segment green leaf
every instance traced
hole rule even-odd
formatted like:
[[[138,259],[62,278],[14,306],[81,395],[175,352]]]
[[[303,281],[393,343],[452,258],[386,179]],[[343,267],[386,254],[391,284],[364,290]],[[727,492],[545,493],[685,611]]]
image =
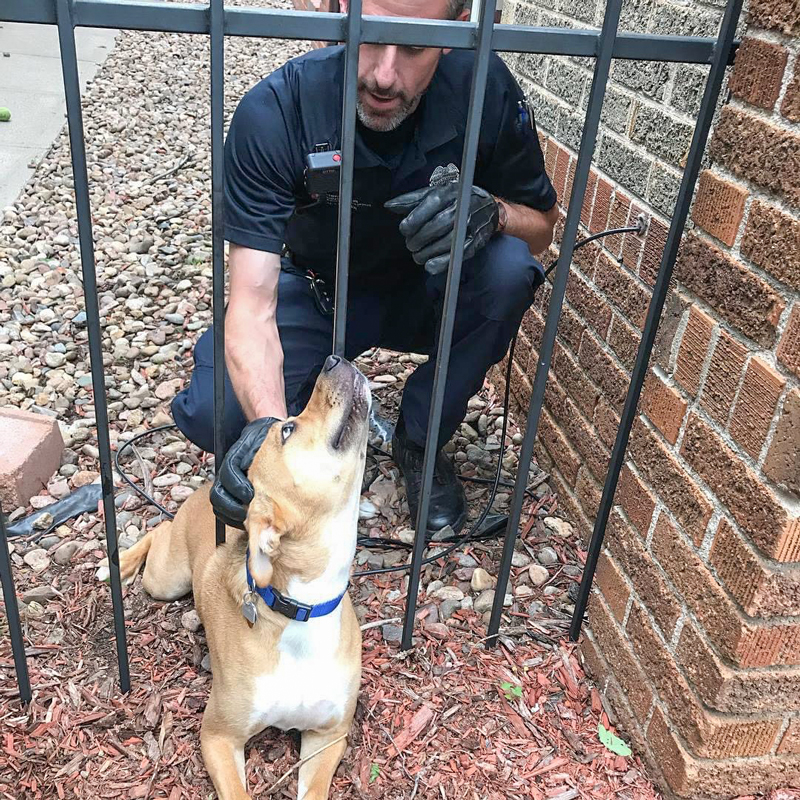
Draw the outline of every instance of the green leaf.
[[[369,783],[372,784],[376,780],[380,773],[380,768],[378,764],[374,763],[371,766],[369,778]]]
[[[511,690],[512,695],[516,697],[521,698],[522,696],[522,687],[520,686],[514,686]]]
[[[508,692],[511,688],[512,685],[508,682],[501,682],[500,687],[504,692]]]
[[[601,742],[608,750],[618,755],[627,757],[632,754],[630,747],[621,739],[606,729],[602,723],[598,723],[598,735]]]

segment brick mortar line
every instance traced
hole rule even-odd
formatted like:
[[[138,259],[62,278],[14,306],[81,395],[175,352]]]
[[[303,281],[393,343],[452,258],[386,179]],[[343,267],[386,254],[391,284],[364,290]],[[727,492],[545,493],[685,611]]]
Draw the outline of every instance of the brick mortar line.
[[[664,111],[670,116],[675,118],[679,121],[694,128],[697,123],[697,117],[672,105],[672,94],[677,73],[676,69],[671,69],[669,78],[663,85],[669,89],[669,93],[665,95],[665,99],[661,101],[656,100],[642,93],[642,90],[634,89],[622,83],[618,79],[611,77],[609,83],[619,90],[631,99],[652,109]],[[666,62],[654,62],[658,63],[665,63],[670,67],[676,66]],[[708,65],[690,65],[703,67]]]
[[[800,291],[755,263],[740,250],[748,224],[753,203],[757,201],[767,204],[771,208],[777,208],[785,215],[795,218],[799,215],[790,209],[785,210],[775,202],[776,198],[762,191],[763,197],[754,192],[749,182],[744,182],[738,177],[728,173],[718,164],[713,164],[707,169],[715,176],[747,192],[742,215],[733,245],[728,245],[693,220],[693,231],[699,238],[712,244],[724,253],[740,263],[769,285],[771,289],[790,301],[796,296],[800,299]],[[776,337],[776,347],[780,338]]]
[[[725,422],[724,426],[721,426],[723,431],[728,432],[733,419],[735,410],[738,403],[750,364],[755,357],[752,352],[748,352],[745,357],[745,361],[741,371],[739,377]],[[757,459],[754,459],[757,474],[762,474]],[[744,448],[737,444],[735,451],[745,453]],[[734,442],[732,436],[730,442]]]
[[[549,14],[558,19],[571,22],[576,23],[576,27],[568,26],[572,30],[596,30],[599,34],[600,30],[600,26],[595,25],[594,20],[590,22],[571,16],[553,8],[546,8],[539,4],[526,3],[524,4],[540,12],[539,22],[541,23],[541,14],[545,13]],[[549,26],[540,25],[540,27],[553,27]]]
[[[787,382],[778,398],[773,416],[757,461],[760,473],[763,471],[763,467],[770,449],[774,440],[774,437],[783,414],[783,410],[786,399],[794,387]]]
[[[796,217],[800,215],[800,208],[795,208],[782,197],[753,182],[752,178],[735,174],[718,162],[712,162],[706,169],[711,170],[713,174],[729,183],[733,183],[742,188],[746,189],[752,197],[778,209],[787,216]]]
[[[571,268],[592,290],[593,294],[607,303],[623,320],[629,327],[641,335],[641,329],[630,321],[625,311],[605,292],[599,288],[592,278],[588,277],[573,261]],[[616,353],[605,340],[592,333],[601,344],[601,348],[612,357],[616,365],[620,367],[628,377],[628,384],[630,384],[631,371],[623,364]],[[624,264],[619,264],[629,278],[633,279],[636,284],[650,296],[651,303],[653,289],[637,275],[629,270]],[[588,324],[586,318],[576,310],[565,296],[565,301],[581,321]],[[577,353],[575,356],[577,362]]]
[[[614,623],[618,625],[624,638],[628,640],[627,623],[635,597],[639,602],[639,606],[648,619],[651,628],[657,635],[667,652],[673,656],[675,665],[691,689],[699,706],[713,716],[717,716],[722,719],[730,719],[731,716],[745,718],[749,721],[756,721],[760,718],[767,719],[775,719],[768,712],[762,715],[728,714],[707,706],[697,695],[694,684],[689,676],[685,672],[683,663],[677,658],[675,650],[679,641],[680,633],[688,620],[692,621],[695,628],[720,662],[728,668],[744,676],[750,674],[754,675],[782,671],[793,668],[793,665],[776,665],[752,668],[737,666],[722,654],[707,634],[705,626],[698,620],[655,556],[650,552],[653,563],[664,577],[666,584],[674,594],[681,607],[681,615],[676,623],[677,635],[674,631],[669,643],[662,636],[654,618],[633,585],[625,569],[619,566],[626,583],[631,585],[631,593],[628,599],[625,615],[621,624],[617,622],[598,587],[594,585],[593,590],[603,603]],[[672,719],[666,712],[660,702],[660,694],[651,686],[653,696],[667,719]],[[617,505],[618,510],[625,521],[630,524],[630,520],[622,507]],[[793,717],[784,717],[786,728]],[[652,716],[653,708],[652,706],[647,719]],[[610,675],[614,675],[613,669],[609,669]],[[599,651],[603,653],[602,649],[597,645]],[[775,741],[780,743],[780,736]],[[609,551],[607,555],[612,557]],[[607,546],[603,549],[608,550]]]
[[[759,27],[748,22],[746,34],[746,38],[780,45],[786,48],[791,52],[800,52],[800,40],[796,34],[786,34],[777,30],[769,30]]]
[[[731,255],[739,259],[751,269],[758,268],[750,260],[750,259],[742,254],[741,247],[750,218],[752,206],[757,200],[746,185],[736,184],[747,192],[741,218],[738,229],[734,238],[734,244],[730,246],[719,240],[719,247]],[[698,229],[710,235],[702,226],[698,225]],[[766,271],[761,268],[762,273]],[[716,174],[713,170],[711,174]]]
[[[623,614],[622,624],[623,628],[626,627],[628,622],[633,605],[635,591],[631,590],[628,597],[625,610]],[[622,572],[625,578],[629,583],[630,579],[623,570]]]
[[[710,535],[712,528],[716,536],[715,521],[718,525],[723,518],[737,532],[745,543],[751,555],[757,557],[762,566],[771,571],[786,574],[796,570],[800,562],[780,562],[764,554],[751,542],[749,537],[732,518],[729,513],[720,513],[717,504],[726,510],[725,506],[712,494],[714,507],[699,552],[707,564],[714,537]],[[674,454],[678,456],[691,411],[700,409],[699,399],[694,400],[675,380],[673,375],[666,374],[662,368],[656,365],[652,371],[671,388],[677,390],[681,397],[688,401],[687,407],[674,448]],[[762,464],[774,436],[786,398],[794,388],[787,383],[779,398],[768,435],[768,439],[763,446],[759,464]],[[657,499],[646,539],[649,548],[659,508],[667,508]],[[649,489],[655,493],[648,481],[639,471],[631,460],[627,460],[626,464],[633,474]],[[709,344],[701,374],[704,383],[714,348]],[[717,343],[721,327],[717,324],[712,332],[711,342]],[[757,474],[766,483],[774,484],[758,468]],[[653,432],[659,432],[646,415],[642,414],[648,421]],[[747,373],[745,368],[743,374]]]
[[[668,644],[672,652],[674,653],[679,641],[681,634],[686,622],[688,615],[685,603],[682,603],[679,617],[676,621],[674,630]]]
[[[712,511],[701,546],[695,547],[694,542],[683,532],[683,527],[673,515],[668,505],[664,507],[665,514],[689,544],[696,555],[700,556],[706,565],[730,598],[748,619],[769,622],[769,618],[753,617],[742,609],[739,603],[724,586],[712,564],[704,556],[702,551],[710,532],[712,523],[723,518],[730,522],[730,513],[725,505],[710,489],[702,478],[685,461],[678,451],[673,454],[674,458],[692,479],[697,487],[712,504]],[[800,501],[789,497],[789,503],[784,502],[785,492],[778,492],[773,489],[775,495],[790,515],[800,510]],[[663,440],[661,433],[645,415],[641,413],[642,420],[651,433]],[[711,426],[715,423],[702,408],[698,408],[694,410],[707,425]],[[779,620],[794,620],[800,623],[800,615],[781,616]],[[745,541],[750,542],[750,537],[741,531],[738,525],[733,525]],[[765,555],[756,547],[755,551],[762,560],[773,561]],[[657,492],[645,479],[643,483],[657,496]],[[797,566],[800,562],[789,561],[780,563]],[[653,518],[657,517],[654,509]],[[651,521],[651,527],[655,524]]]
[[[704,626],[691,609],[687,607],[688,618],[694,625],[698,633],[703,639],[715,658],[727,669],[746,679],[752,676],[769,675],[791,671],[800,672],[800,664],[789,664],[748,667],[737,665],[720,651],[715,642],[708,637]]]
[[[626,376],[628,389],[626,389],[626,396],[630,387],[631,379],[630,372],[621,361],[616,353],[605,340],[599,338],[597,334],[587,327],[584,333],[588,333],[597,342],[599,342],[599,348],[607,355],[611,358],[615,365],[623,371]],[[599,385],[600,395],[605,398],[606,394]],[[598,290],[597,295],[606,298]],[[582,367],[579,360],[578,364]],[[594,286],[594,284],[589,285]]]
[[[565,100],[547,87],[540,84],[530,77],[519,71],[523,79],[537,88],[557,101],[559,105],[568,110],[570,108],[570,104]],[[550,137],[557,141],[555,133],[539,123],[536,119],[535,108],[534,110],[534,120],[536,123],[537,131],[543,131],[548,133]]]
[[[710,317],[732,338],[744,347],[750,355],[757,355],[765,361],[787,381],[793,385],[800,385],[800,380],[785,366],[778,359],[776,354],[796,301],[800,301],[800,292],[791,291],[788,298],[785,291],[781,296],[786,302],[784,309],[776,325],[775,345],[769,350],[761,347],[738,330],[721,318],[718,311],[705,300],[692,292],[691,288],[685,284],[677,282],[676,286],[681,294],[700,310]],[[706,376],[706,368],[701,373],[701,384],[698,388],[698,396]]]
[[[674,374],[677,364],[677,360],[681,342],[688,326],[690,315],[690,309],[687,307],[683,312],[676,328],[671,345],[668,362],[668,366],[670,374]],[[677,293],[677,286],[675,290]]]
[[[706,528],[703,539],[697,549],[697,553],[706,565],[711,566],[710,553],[714,540],[718,532],[720,523],[725,516],[718,508],[714,508]],[[719,583],[721,581],[715,573],[715,577]]]
[[[699,405],[699,401],[695,400],[691,407],[687,407],[686,420],[690,416],[688,412],[692,410],[705,424],[713,430],[734,453],[742,461],[760,478],[763,483],[770,483],[769,479],[761,473],[754,459],[747,453],[739,449],[727,430],[720,430],[717,422]],[[704,481],[685,460],[678,449],[673,449],[672,445],[665,439],[657,427],[642,413],[640,415],[648,428],[665,446],[669,448],[677,462],[692,478],[710,501],[713,497],[713,508],[727,509],[722,501],[718,499]],[[800,500],[793,497],[786,497],[786,492],[770,485],[770,489],[790,516],[798,516],[800,512]]]
[[[760,551],[750,540],[746,533],[742,532],[737,523],[729,516],[723,515],[722,519],[724,519],[728,525],[738,533],[740,538],[748,552],[751,558],[755,558],[759,563],[760,567],[772,573],[790,577],[800,577],[800,561],[796,562],[780,562],[773,559]],[[795,572],[794,576],[790,574]]]
[[[680,454],[680,450],[690,416],[689,412],[694,411],[719,435],[732,451],[750,467],[762,482],[767,484],[783,506],[791,513],[800,509],[800,502],[774,484],[760,469],[768,449],[764,451],[758,462],[738,446],[727,431],[719,428],[718,423],[710,417],[700,405],[700,401],[712,358],[723,328],[721,323],[715,319],[715,324],[700,374],[697,396],[693,399],[690,395],[686,395],[671,375],[666,375],[660,367],[652,365],[653,372],[669,386],[678,390],[680,395],[688,400],[687,409],[681,424],[675,446],[665,441],[660,432],[643,411],[639,415],[646,421],[648,428],[662,440],[681,466],[694,480],[712,506],[712,516],[706,528],[703,544],[708,540],[709,551],[711,544],[711,523],[714,519],[714,512],[728,509],[686,463]],[[754,355],[751,351],[739,378],[734,399],[726,421],[726,428],[730,421],[747,372],[747,368]],[[614,351],[587,326],[588,332],[612,360],[627,373],[627,369],[622,365]],[[780,417],[779,411],[773,417],[769,433],[770,446]],[[578,356],[560,336],[559,343],[573,357],[576,364],[581,366]],[[645,540],[649,547],[657,517],[655,511]],[[599,392],[600,396],[605,396],[603,390],[581,369],[583,376]],[[795,387],[788,380],[781,395],[780,401]],[[575,449],[574,443],[561,426],[556,425],[571,447]],[[585,318],[565,299],[568,306],[582,322],[586,322]],[[605,294],[597,290],[593,282],[587,279],[587,283],[594,288],[597,294],[605,299]],[[593,421],[587,419],[579,409],[582,418],[590,428],[594,428]],[[576,268],[576,273],[585,278],[584,274]],[[670,519],[680,526],[670,512]],[[707,552],[700,556],[706,561]]]
[[[570,486],[568,481],[557,465],[554,460],[553,467],[550,472],[552,473],[556,473],[562,483],[567,489],[567,494],[574,502],[576,506],[580,509],[585,519],[590,523],[593,529],[594,522],[590,517],[583,512],[583,506],[579,499],[575,493],[573,487]],[[571,445],[571,440],[564,434],[567,439]]]
[[[769,755],[779,756],[778,749],[780,747],[783,738],[793,719],[791,716],[785,717],[781,726],[778,731],[774,740],[773,746],[770,751]]]
[[[608,84],[630,99],[652,109],[662,111],[681,122],[694,128],[697,123],[697,117],[675,106],[672,99],[674,93],[675,81],[677,77],[677,67],[682,65],[669,62],[645,62],[637,61],[633,63],[661,63],[667,65],[670,72],[666,82],[662,84],[665,88],[665,96],[663,100],[659,100],[644,94],[642,90],[633,88],[624,83],[611,73]],[[708,65],[698,64],[687,65],[688,66],[708,67]],[[663,160],[660,156],[656,156],[659,160]],[[606,126],[606,129],[616,132]]]
[[[800,388],[800,382],[777,358],[775,351],[780,344],[783,332],[787,326],[794,304],[788,302],[776,328],[776,342],[774,350],[752,349],[753,342],[738,331],[728,326],[726,322],[717,318],[714,309],[681,285],[684,290],[682,294],[691,299],[692,303],[713,319],[715,323],[698,383],[698,389],[695,397],[684,390],[674,379],[674,374],[667,376],[660,367],[654,366],[652,370],[658,369],[658,374],[688,402],[687,410],[674,446],[677,453],[682,444],[689,417],[688,411],[701,409],[700,402],[714,351],[723,331],[747,350],[745,361],[726,422],[726,428],[730,423],[750,362],[756,357],[765,362],[785,379],[784,389],[779,398],[779,403],[787,393],[796,388]],[[747,455],[755,471],[764,482],[773,482],[762,472],[763,458],[754,459],[731,438],[729,443],[736,454]],[[768,436],[770,445],[774,436],[772,425],[779,416],[781,412],[775,411]],[[715,432],[718,425],[714,420]]]
[[[611,75],[609,83],[631,95],[633,99],[644,102],[652,106],[661,106],[694,128],[697,119],[671,104],[674,85],[678,69],[681,65],[668,62],[659,62],[666,64],[669,70],[669,76],[666,91],[667,102],[663,104],[654,101],[645,95],[618,82]],[[544,9],[540,4],[524,3],[527,8],[552,14],[556,17],[574,23],[577,29],[586,29],[587,22],[558,10]],[[719,24],[723,17],[723,10],[717,6],[701,2],[679,2],[673,4],[682,5],[693,10],[704,10],[715,16]],[[598,5],[595,10],[593,29],[600,29],[603,19],[603,8]],[[658,31],[649,30],[655,8],[651,8],[646,16],[646,24],[643,32],[658,35]],[[545,72],[549,73],[549,66],[557,56],[545,56],[545,62],[548,66]],[[592,71],[583,68],[590,78]],[[691,66],[706,67],[709,65],[699,64]],[[678,34],[688,38],[692,34]],[[619,32],[629,32],[626,28]],[[585,93],[585,87],[582,97]]]
[[[685,671],[683,664],[676,654],[675,650],[662,634],[650,610],[642,601],[638,593],[634,592],[639,602],[639,607],[648,620],[651,630],[664,650],[670,654],[679,673],[685,680],[692,694],[692,699],[699,708],[703,710],[711,721],[728,722],[733,719],[750,723],[778,719],[789,721],[796,715],[785,716],[777,711],[763,711],[750,714],[740,712],[722,712],[706,704],[698,694],[694,683],[691,678]],[[623,639],[630,642],[630,636],[627,629],[620,626],[602,594],[597,588],[593,586],[594,592],[605,608],[613,625],[617,627]],[[691,619],[700,634],[707,644],[713,647],[713,643],[707,637],[705,627],[695,618],[693,613],[684,602],[682,611],[683,623]],[[649,680],[647,684],[666,718],[671,720],[671,716],[664,707],[661,694]],[[749,668],[749,672],[763,673],[767,668]],[[634,651],[634,659],[641,668],[641,664]],[[663,571],[664,570],[654,557],[653,562]],[[762,758],[765,756],[751,756],[750,758]],[[672,582],[668,582],[669,587],[674,589]],[[738,671],[745,671],[740,668],[732,667]],[[690,747],[688,752],[695,754]],[[708,760],[725,760],[721,758]],[[737,761],[739,756],[732,759]],[[682,599],[679,593],[677,598]]]
[[[646,532],[643,538],[646,547],[649,551],[654,535],[657,521],[662,511],[669,514],[669,508],[662,500],[659,493],[654,490],[649,486],[649,482],[640,475],[638,471],[635,473],[645,486],[651,489],[655,498],[654,509]],[[635,463],[631,460],[631,464]],[[627,520],[627,514],[625,516]]]
[[[669,229],[671,219],[658,210],[648,201],[598,167],[593,162],[592,167],[598,177],[604,179],[612,185],[615,194],[621,191],[644,210],[652,218],[656,218]],[[564,142],[557,138],[556,134],[548,129],[542,129],[548,131],[548,135],[558,146],[566,151],[570,159],[570,166],[573,160],[577,161],[577,151]],[[648,151],[644,151],[652,166],[658,160]],[[627,141],[635,150],[638,146],[628,140],[620,140],[619,135],[608,129],[616,138],[624,143]],[[685,225],[683,235],[692,226],[691,217],[687,217],[687,221]],[[614,257],[605,247],[601,244],[602,249]],[[652,287],[644,283],[648,290],[652,293]],[[586,229],[581,222],[581,228]],[[650,180],[648,176],[648,185]]]
[[[638,723],[631,709],[625,694],[616,678],[613,666],[609,663],[605,653],[591,630],[591,626],[587,624],[584,635],[591,641],[601,660],[604,673],[593,680],[602,696],[608,693],[607,687],[612,680],[616,690],[615,694],[623,703],[628,717],[639,728],[641,739],[646,742],[645,732]],[[629,727],[614,725],[624,732],[630,733]],[[585,661],[582,653],[581,658]]]
[[[694,762],[703,762],[714,765],[722,765],[741,766],[742,762],[764,762],[774,757],[772,753],[756,756],[734,756],[710,758],[697,755],[689,743],[672,724],[671,716],[667,713],[662,704],[658,703],[662,714],[670,724],[670,732],[678,741],[682,748]],[[788,760],[796,758],[795,754],[781,754],[777,756],[779,765],[784,760]],[[773,720],[777,717],[765,717],[764,720]],[[751,721],[759,721],[757,718]],[[770,764],[776,762],[770,760]]]
[[[782,81],[773,111],[780,119],[789,124],[800,125],[800,123],[793,123],[784,116],[782,112],[782,108],[788,87],[792,82],[792,78],[800,65],[800,38],[796,38],[795,41],[798,46],[794,49],[789,49]]]
[[[746,113],[775,128],[792,133],[796,135],[800,134],[800,122],[793,122],[781,115],[776,101],[775,110],[768,110],[753,105],[731,93],[727,105],[739,111]]]
[[[618,91],[629,99],[638,103],[642,106],[662,112],[679,122],[692,128],[696,127],[697,117],[681,110],[665,101],[659,101],[645,95],[621,82],[611,74],[607,85]],[[569,110],[573,110],[572,104],[567,101],[548,87],[542,84],[535,78],[526,74],[521,68],[515,67],[517,71],[531,83],[554,96]],[[633,148],[639,148],[652,158],[676,170],[680,170],[639,143],[635,142],[626,134],[626,140]],[[582,90],[581,99],[577,107],[585,113],[583,102],[586,92],[590,91],[592,71],[573,64],[577,69],[581,69],[589,80]],[[555,56],[546,56],[546,73],[543,80],[549,78],[550,66],[559,57]],[[611,129],[608,125],[601,122],[601,133],[609,132],[619,136],[623,135]],[[672,73],[666,85],[675,80]]]
[[[712,317],[714,324],[698,378],[698,387],[694,397],[677,384],[673,377],[669,376],[672,381],[672,384],[687,401],[687,408],[682,421],[674,447],[676,453],[680,451],[688,424],[691,410],[699,405],[699,400],[702,394],[716,347],[721,335],[722,328],[718,320]]]
[[[646,734],[647,729],[657,703],[655,694],[654,694],[645,724],[639,723],[631,708],[625,693],[617,680],[613,669],[596,639],[590,627],[587,626],[586,636],[591,641],[600,660],[604,673],[601,682],[594,680],[602,694],[607,694],[607,687],[612,681],[615,691],[615,695],[623,705],[626,716],[636,728],[636,733],[646,749],[639,754],[645,762],[649,770],[659,781],[660,785],[665,786],[669,785],[661,769],[659,761],[648,740]],[[631,731],[629,727],[616,725],[619,729],[631,735]],[[586,663],[582,653],[581,658]]]
[[[738,712],[723,712],[707,705],[698,695],[693,681],[690,675],[686,673],[683,662],[677,657],[676,648],[679,637],[673,636],[675,642],[668,642],[662,633],[654,617],[638,593],[634,591],[640,608],[650,624],[650,628],[664,649],[671,655],[678,670],[689,686],[698,705],[710,715],[723,720],[735,717],[753,721],[764,719],[775,719],[781,712],[764,712],[749,714]],[[684,627],[687,621],[691,621],[698,633],[719,661],[729,669],[743,676],[769,674],[775,672],[784,672],[788,669],[796,669],[798,665],[774,665],[758,667],[742,667],[735,664],[719,652],[716,645],[708,636],[705,625],[699,620],[664,571],[662,565],[651,553],[653,563],[663,573],[667,585],[675,594],[680,603]],[[628,639],[627,629],[622,629],[623,636]],[[660,700],[660,694],[654,690],[654,696]],[[616,619],[609,610],[609,614],[616,624]],[[603,597],[598,590],[598,596]]]
[[[614,616],[612,611],[601,592],[594,587],[596,596],[604,607],[611,620],[611,624],[618,628],[622,639],[629,643],[630,639],[626,628],[621,627]],[[660,698],[659,692],[649,678],[645,673],[646,685],[650,690],[657,703]],[[632,647],[633,659],[637,665],[641,667],[640,661],[636,656],[635,652]],[[639,599],[639,607],[645,608],[638,594],[634,590],[633,594]],[[597,648],[605,657],[605,653],[596,641]],[[610,675],[614,676],[616,681],[614,669],[610,666]],[[589,627],[591,631],[591,625],[589,622]],[[642,669],[643,674],[645,669]],[[636,715],[633,715],[634,720]]]

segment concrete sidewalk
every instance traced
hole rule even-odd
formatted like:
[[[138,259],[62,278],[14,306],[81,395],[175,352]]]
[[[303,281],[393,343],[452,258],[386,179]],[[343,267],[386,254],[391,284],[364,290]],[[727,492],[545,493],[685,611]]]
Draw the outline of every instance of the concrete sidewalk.
[[[46,152],[66,120],[64,95],[58,38],[55,26],[12,23],[1,23],[0,28],[0,105],[11,110],[11,122],[0,122],[0,209],[12,203],[33,173],[28,165]],[[79,28],[75,30],[81,88],[85,87],[114,46],[117,30]]]

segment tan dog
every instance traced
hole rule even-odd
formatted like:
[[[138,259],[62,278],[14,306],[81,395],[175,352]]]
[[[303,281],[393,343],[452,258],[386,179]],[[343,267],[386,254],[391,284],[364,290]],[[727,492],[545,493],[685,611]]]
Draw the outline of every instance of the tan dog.
[[[247,798],[244,749],[247,740],[269,726],[302,731],[301,759],[321,751],[299,768],[299,800],[327,799],[332,778],[344,752],[357,701],[361,672],[361,633],[346,589],[356,544],[359,499],[366,450],[370,397],[366,379],[347,360],[328,358],[306,409],[297,417],[272,426],[248,473],[255,491],[246,522],[246,534],[228,527],[226,544],[215,548],[214,519],[207,488],[196,491],[182,506],[173,522],[164,522],[119,557],[122,579],[130,582],[146,559],[142,585],[153,598],[170,601],[192,592],[207,635],[214,681],[202,723],[201,744],[204,761],[221,800]],[[333,611],[301,623],[270,609],[261,596],[248,591],[245,563],[249,551],[248,567],[257,588],[275,587],[282,595],[305,604],[326,604],[344,595]],[[258,619],[251,625],[245,617],[255,610]],[[106,579],[109,570],[103,566],[97,576]]]

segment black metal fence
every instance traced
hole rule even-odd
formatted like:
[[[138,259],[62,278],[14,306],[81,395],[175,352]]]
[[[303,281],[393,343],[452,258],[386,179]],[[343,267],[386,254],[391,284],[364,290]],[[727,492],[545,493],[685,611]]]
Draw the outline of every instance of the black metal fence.
[[[224,278],[222,209],[223,161],[224,36],[240,36],[346,42],[345,87],[342,113],[342,157],[333,352],[343,354],[346,322],[359,43],[375,43],[474,49],[476,53],[456,215],[456,245],[451,253],[435,371],[429,431],[439,430],[446,383],[467,220],[467,199],[473,179],[490,54],[491,50],[595,58],[595,67],[567,216],[535,376],[488,631],[490,645],[496,642],[555,339],[581,214],[612,58],[704,64],[711,66],[609,466],[570,631],[573,640],[578,638],[629,436],[721,86],[735,48],[734,36],[743,0],[728,0],[718,38],[645,35],[617,32],[623,0],[607,0],[602,30],[578,30],[494,24],[496,0],[481,0],[478,23],[362,16],[362,0],[351,0],[347,14],[248,8],[224,8],[222,0],[210,0],[209,5],[107,0],[1,0],[0,21],[53,24],[58,28],[69,128],[100,461],[117,654],[121,689],[128,692],[130,684],[119,560],[92,229],[74,29],[79,26],[199,34],[210,36],[211,68],[212,191],[215,444],[216,464],[222,461]],[[20,694],[25,702],[31,697],[21,628],[3,522],[0,515],[0,572]],[[415,537],[401,647],[411,648],[425,539],[424,533]],[[426,446],[416,530],[425,531],[433,478],[437,436],[429,435]],[[217,540],[221,542],[225,532],[218,522]]]

